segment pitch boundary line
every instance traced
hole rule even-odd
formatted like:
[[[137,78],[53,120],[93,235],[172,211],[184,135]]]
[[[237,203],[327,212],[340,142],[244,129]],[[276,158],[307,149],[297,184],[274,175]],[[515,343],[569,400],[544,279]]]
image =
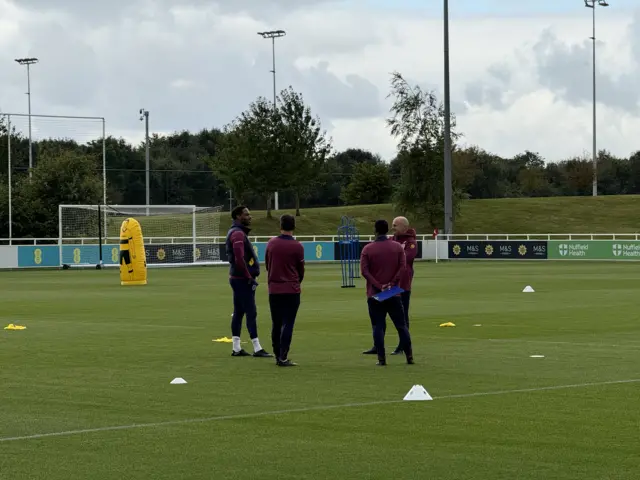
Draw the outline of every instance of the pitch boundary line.
[[[387,401],[378,401],[306,407],[258,412],[252,413],[227,415],[169,421],[112,426],[72,430],[8,437],[0,437],[0,443],[5,443],[23,440],[34,440],[52,437],[72,436],[76,435],[145,428],[152,428],[210,422],[290,414],[358,407],[385,405],[403,403],[405,400],[391,400]],[[433,396],[433,400],[454,399],[523,393],[529,393],[598,386],[640,383],[640,379],[621,380],[562,385],[482,392]]]

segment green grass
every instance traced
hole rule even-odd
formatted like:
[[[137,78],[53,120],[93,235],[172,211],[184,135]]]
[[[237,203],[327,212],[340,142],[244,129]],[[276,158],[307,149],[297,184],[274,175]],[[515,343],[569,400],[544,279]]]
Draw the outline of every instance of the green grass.
[[[619,196],[528,198],[473,200],[464,202],[455,225],[455,234],[477,234],[578,233],[633,233],[640,232],[640,196],[634,195]],[[361,234],[370,235],[374,221],[380,218],[385,218],[390,222],[397,213],[391,205],[375,205],[314,209],[304,209],[297,221],[298,235],[335,235],[342,215],[353,216],[356,220]],[[274,220],[267,220],[265,212],[254,211],[253,235],[271,235],[278,230],[277,217],[283,213],[294,213],[293,209],[276,212]],[[424,219],[409,218],[420,234],[430,234],[433,230]],[[226,223],[223,214],[221,230]]]
[[[474,200],[464,202],[454,228],[455,234],[555,234],[596,233],[603,234],[640,232],[640,195],[619,196],[530,198]],[[390,223],[394,216],[405,213],[396,211],[391,205],[369,205],[326,208],[303,209],[297,220],[297,236],[330,235],[335,236],[342,216],[353,217],[361,235],[372,235],[373,223],[380,218],[386,218]],[[193,233],[193,216],[187,213],[154,216],[132,215],[141,222],[144,237],[151,238],[191,237]],[[196,215],[196,230],[198,237],[213,236],[214,222],[219,221],[218,235],[224,236],[231,223],[229,212],[213,213],[206,212]],[[279,231],[279,216],[285,213],[295,214],[294,210],[285,209],[273,213],[273,219],[266,219],[266,211],[253,211],[252,236],[272,236]],[[65,235],[69,237],[83,236],[81,225],[86,222],[86,236],[96,237],[97,225],[86,219],[78,222],[78,228]],[[107,237],[118,238],[121,224],[128,215],[110,217],[107,228]],[[430,234],[433,230],[423,218],[409,218],[419,234]]]
[[[604,383],[640,379],[640,325],[637,318],[637,293],[640,286],[636,264],[592,263],[467,263],[418,264],[412,302],[412,325],[416,365],[406,366],[401,358],[391,357],[386,368],[375,367],[375,359],[360,353],[372,343],[361,280],[356,289],[339,289],[339,267],[332,265],[309,267],[291,355],[300,367],[278,370],[270,359],[230,358],[230,345],[213,343],[211,339],[229,335],[230,295],[225,268],[152,269],[147,287],[120,287],[116,270],[0,272],[1,322],[27,325],[27,331],[0,331],[0,449],[0,477],[13,480],[43,478],[50,480],[91,479],[389,479],[393,478],[482,479],[635,479],[640,468],[637,452],[638,398],[640,383]],[[269,317],[264,283],[257,293],[262,345],[269,347]],[[5,441],[10,437],[147,423],[159,425]],[[423,384],[436,400],[430,402],[400,401],[413,384]],[[394,347],[397,336],[391,327],[387,334],[387,346]],[[168,385],[177,375],[186,378],[188,385]],[[536,294],[520,293],[527,283],[535,287]],[[456,328],[438,328],[440,322],[454,321]],[[396,402],[356,406],[373,402]]]

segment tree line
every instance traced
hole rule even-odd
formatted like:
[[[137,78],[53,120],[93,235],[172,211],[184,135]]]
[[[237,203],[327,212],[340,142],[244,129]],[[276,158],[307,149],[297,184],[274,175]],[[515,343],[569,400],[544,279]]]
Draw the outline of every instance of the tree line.
[[[150,137],[150,195],[152,205],[170,205],[229,206],[245,203],[256,209],[265,209],[270,217],[274,192],[278,191],[280,208],[294,208],[299,216],[301,208],[343,205],[393,203],[401,211],[428,219],[433,227],[443,227],[443,206],[444,108],[434,94],[410,84],[396,71],[391,78],[389,96],[394,100],[387,123],[398,144],[397,155],[387,163],[376,153],[359,147],[337,152],[322,125],[300,94],[290,87],[280,92],[276,105],[261,96],[227,126],[194,132],[180,131],[170,135]],[[58,236],[58,204],[102,204],[103,189],[102,170],[103,141],[97,138],[82,145],[71,139],[55,138],[33,141],[34,167],[31,178],[28,174],[28,138],[13,129],[11,139],[13,237],[20,238]],[[504,158],[476,146],[463,148],[457,145],[460,135],[452,114],[454,212],[459,212],[459,203],[469,199],[592,195],[593,166],[590,158],[578,156],[557,162],[547,161],[535,152],[526,151],[511,158]],[[145,203],[145,146],[109,136],[106,140],[107,202],[111,204],[141,205]],[[598,194],[608,195],[640,193],[640,150],[625,158],[619,158],[602,149],[598,157]],[[8,135],[6,119],[0,116],[0,238],[8,238]]]

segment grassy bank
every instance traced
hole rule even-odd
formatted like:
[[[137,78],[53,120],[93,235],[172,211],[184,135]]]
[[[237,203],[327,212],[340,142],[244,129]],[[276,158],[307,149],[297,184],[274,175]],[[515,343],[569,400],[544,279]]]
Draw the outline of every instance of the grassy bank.
[[[462,206],[460,215],[456,222],[454,232],[461,234],[498,233],[520,234],[525,233],[635,233],[640,231],[640,196],[634,195],[619,196],[531,198],[472,200],[465,202]],[[369,234],[376,219],[384,218],[390,221],[396,213],[391,205],[372,205],[329,208],[307,209],[302,211],[302,216],[297,219],[297,234],[302,235],[335,235],[342,215],[354,217],[361,234]],[[253,235],[271,235],[278,230],[278,216],[284,213],[294,213],[293,209],[274,212],[274,219],[268,220],[264,211],[254,211]],[[409,219],[421,234],[431,232],[432,228],[426,222],[416,218]],[[221,223],[221,231],[225,230],[230,221],[228,214],[224,214]]]

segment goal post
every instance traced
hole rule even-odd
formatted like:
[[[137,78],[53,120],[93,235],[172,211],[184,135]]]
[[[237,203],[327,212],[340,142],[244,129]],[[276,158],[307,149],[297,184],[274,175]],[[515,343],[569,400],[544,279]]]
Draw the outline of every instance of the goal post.
[[[59,247],[60,265],[64,268],[78,267],[85,268],[92,267],[99,268],[119,265],[120,226],[126,218],[135,218],[141,225],[148,267],[171,266],[216,265],[225,263],[223,254],[224,242],[219,233],[222,206],[208,207],[200,207],[192,205],[59,205]]]

